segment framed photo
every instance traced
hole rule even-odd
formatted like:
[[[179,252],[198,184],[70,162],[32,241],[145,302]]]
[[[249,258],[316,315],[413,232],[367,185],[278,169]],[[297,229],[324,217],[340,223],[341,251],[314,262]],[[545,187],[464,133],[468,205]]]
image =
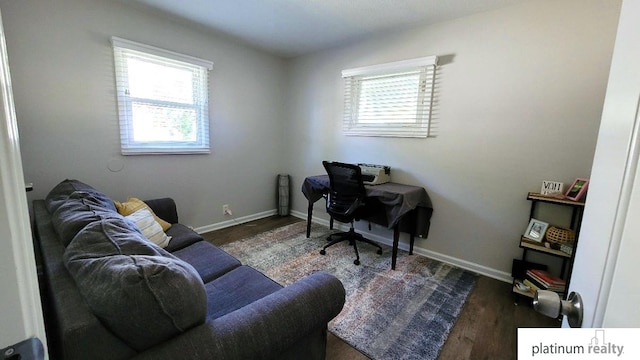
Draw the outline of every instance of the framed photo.
[[[566,198],[575,201],[579,201],[583,196],[587,190],[589,179],[583,178],[577,178],[573,183],[568,189],[565,195]]]
[[[523,236],[528,239],[537,242],[542,242],[545,234],[549,225],[548,223],[532,218]]]

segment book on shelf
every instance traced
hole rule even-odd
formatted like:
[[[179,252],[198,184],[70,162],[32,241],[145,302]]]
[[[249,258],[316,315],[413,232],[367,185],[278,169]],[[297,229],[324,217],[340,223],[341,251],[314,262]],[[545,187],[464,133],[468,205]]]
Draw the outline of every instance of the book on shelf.
[[[533,279],[534,280],[538,283],[547,288],[561,288],[565,287],[566,283],[559,283],[549,282],[542,278],[536,275],[531,273],[527,273],[527,278]]]
[[[540,290],[540,287],[528,279],[525,278],[523,281],[523,284],[533,291],[536,292],[534,291]]]
[[[528,275],[527,275],[523,281],[524,284],[529,287],[533,290],[548,290],[556,292],[564,292],[565,288],[564,286],[548,286],[548,285],[541,282],[537,279]]]
[[[573,246],[563,244],[562,246],[561,244],[560,250],[565,253],[571,255],[573,254]]]
[[[541,270],[527,270],[525,279],[534,284],[540,289],[549,290],[559,292],[563,292],[566,287],[566,283],[567,282],[556,276],[551,275],[545,271]]]
[[[528,269],[527,272],[539,278],[545,282],[554,285],[565,285],[566,281],[557,276],[552,275],[546,271],[545,270],[535,269]]]

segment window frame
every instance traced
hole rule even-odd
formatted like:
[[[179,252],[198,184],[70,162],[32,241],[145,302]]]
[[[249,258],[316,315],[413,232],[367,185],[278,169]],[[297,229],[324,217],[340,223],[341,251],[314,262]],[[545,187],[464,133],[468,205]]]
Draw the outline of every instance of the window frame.
[[[431,128],[434,99],[436,69],[438,59],[436,55],[418,58],[344,70],[342,74],[344,81],[343,133],[348,136],[371,136],[425,138],[434,136]],[[406,77],[413,75],[419,75],[415,106],[415,117],[412,117],[413,121],[360,122],[360,109],[362,94],[362,83],[371,80],[389,79],[406,75]],[[386,114],[390,119],[393,115]],[[389,100],[388,96],[385,100]]]
[[[120,133],[121,145],[121,154],[126,155],[181,154],[210,154],[209,136],[209,112],[208,103],[209,93],[208,72],[213,69],[213,62],[140,43],[115,37],[111,37],[111,42],[113,46]],[[142,97],[131,97],[129,91],[129,70],[127,60],[136,57],[158,65],[192,71],[194,75],[192,81],[194,103],[182,103]],[[193,109],[196,114],[196,141],[134,141],[133,136],[134,121],[133,116],[133,103],[144,103],[162,108]]]

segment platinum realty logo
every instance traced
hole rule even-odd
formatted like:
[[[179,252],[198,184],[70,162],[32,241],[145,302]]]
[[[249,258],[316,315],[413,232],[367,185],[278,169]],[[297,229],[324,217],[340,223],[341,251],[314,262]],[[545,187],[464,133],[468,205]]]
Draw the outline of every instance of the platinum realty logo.
[[[605,330],[595,330],[595,334],[588,346],[578,345],[559,345],[556,343],[549,345],[544,345],[542,342],[538,345],[532,346],[532,356],[540,354],[584,354],[588,353],[599,354],[616,354],[619,356],[623,353],[624,345],[617,345],[609,342],[605,342]]]
[[[635,328],[627,329],[578,329],[564,328],[526,329],[518,329],[518,359],[630,359],[640,359],[640,345],[636,343],[640,336],[640,329]]]

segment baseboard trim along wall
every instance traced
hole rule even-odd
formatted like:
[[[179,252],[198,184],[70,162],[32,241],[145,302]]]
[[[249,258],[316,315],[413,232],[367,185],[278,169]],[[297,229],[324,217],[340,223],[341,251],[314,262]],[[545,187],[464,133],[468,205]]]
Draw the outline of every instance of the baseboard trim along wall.
[[[277,215],[277,209],[271,210],[255,214],[235,218],[221,222],[213,224],[195,228],[193,230],[200,234],[225,228],[241,224],[275,215]]]
[[[427,257],[495,279],[504,282],[511,283],[513,279],[509,273],[491,268],[464,260],[418,247],[414,247],[414,253]],[[200,234],[233,226],[275,215],[277,215],[277,209],[236,218],[229,220],[196,228],[193,229]],[[389,246],[393,245],[392,239],[359,229],[360,232],[370,239]],[[312,222],[329,227],[329,222],[327,219],[312,217]],[[291,215],[302,219],[306,221],[308,214],[298,211],[292,210]],[[345,224],[338,223],[334,223],[334,228],[343,231],[348,231],[349,227]],[[405,251],[409,251],[409,244],[404,242],[400,242],[399,248]]]

